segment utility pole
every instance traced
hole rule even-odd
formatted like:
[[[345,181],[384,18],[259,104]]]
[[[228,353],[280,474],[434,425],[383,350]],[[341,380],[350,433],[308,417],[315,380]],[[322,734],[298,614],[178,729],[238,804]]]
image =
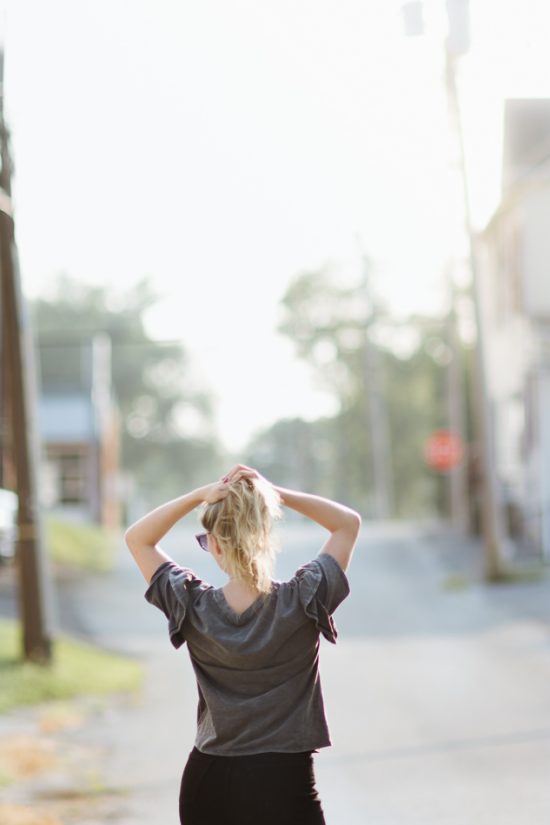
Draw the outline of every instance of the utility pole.
[[[23,654],[25,659],[45,664],[52,660],[51,625],[51,602],[37,492],[38,441],[35,420],[36,399],[32,341],[27,319],[20,281],[11,195],[12,162],[9,141],[9,134],[4,117],[4,47],[0,44],[0,252],[3,390],[2,401],[2,424],[8,420],[13,438],[12,451],[18,499],[18,538],[16,561],[19,577],[19,601],[23,632]],[[2,426],[2,436],[5,437],[6,426]]]
[[[477,434],[479,444],[482,470],[481,487],[481,517],[484,542],[484,571],[487,581],[498,580],[502,574],[502,560],[503,530],[496,471],[487,385],[485,350],[479,281],[479,274],[475,236],[472,223],[464,141],[460,107],[456,78],[458,58],[468,50],[468,0],[446,0],[449,20],[449,35],[445,48],[445,76],[448,102],[458,146],[460,171],[463,195],[464,221],[468,244],[468,259],[471,276],[471,286],[475,317],[476,334],[474,402]]]
[[[448,35],[445,45],[445,78],[448,104],[458,148],[460,173],[463,196],[464,224],[468,245],[468,261],[471,277],[471,292],[475,315],[476,337],[476,372],[473,390],[477,437],[479,443],[481,466],[481,518],[484,543],[484,570],[487,581],[498,580],[502,574],[503,526],[495,464],[485,362],[483,320],[480,305],[479,276],[475,236],[472,224],[463,132],[459,98],[456,81],[458,59],[469,50],[469,0],[446,0],[448,23]],[[424,31],[422,0],[407,0],[401,4],[406,36],[422,35]]]
[[[447,368],[446,377],[447,403],[449,430],[460,438],[464,445],[465,439],[465,414],[463,384],[461,350],[457,327],[456,298],[456,289],[453,276],[453,265],[449,264],[448,273],[449,309],[446,320],[447,330],[447,341],[451,354]],[[466,476],[465,465],[463,461],[448,471],[448,483],[450,518],[452,526],[464,534],[467,529],[468,517]]]
[[[387,411],[383,389],[382,361],[380,353],[371,340],[371,330],[376,322],[377,308],[371,286],[371,266],[367,256],[361,249],[364,273],[364,288],[370,313],[365,330],[364,363],[365,380],[368,409],[368,419],[371,444],[375,502],[374,513],[376,519],[386,520],[392,517],[394,510],[394,501],[392,477],[390,440]]]

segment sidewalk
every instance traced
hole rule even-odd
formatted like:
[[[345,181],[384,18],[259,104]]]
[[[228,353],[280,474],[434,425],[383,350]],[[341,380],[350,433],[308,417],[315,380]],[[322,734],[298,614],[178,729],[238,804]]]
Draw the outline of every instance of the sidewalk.
[[[90,697],[14,710],[0,717],[0,771],[16,776],[17,781],[2,788],[2,803],[32,808],[34,819],[10,818],[0,803],[0,824],[5,825],[98,825],[109,822],[127,825],[158,822],[167,825],[178,825],[177,796],[181,771],[194,736],[195,689],[189,674],[183,674],[182,660],[168,651],[144,658],[146,677],[142,694],[135,698],[120,694],[108,697]],[[182,688],[181,704],[174,704],[174,684]]]

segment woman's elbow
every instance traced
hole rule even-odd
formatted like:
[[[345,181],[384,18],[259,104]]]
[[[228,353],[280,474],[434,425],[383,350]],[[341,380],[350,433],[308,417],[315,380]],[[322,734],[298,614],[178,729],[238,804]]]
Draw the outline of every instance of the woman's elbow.
[[[136,542],[136,537],[133,524],[127,528],[124,534],[124,540],[129,550],[133,549],[132,548]]]
[[[357,511],[350,509],[349,514],[349,525],[351,530],[357,535],[359,534],[361,528],[362,522],[362,517]]]

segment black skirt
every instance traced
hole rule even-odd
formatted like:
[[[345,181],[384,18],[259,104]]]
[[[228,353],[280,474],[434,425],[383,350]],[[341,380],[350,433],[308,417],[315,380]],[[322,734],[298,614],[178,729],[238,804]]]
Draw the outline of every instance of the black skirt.
[[[291,753],[278,753],[272,752],[242,756],[212,756],[193,748],[190,754],[182,775],[179,800],[180,822],[184,825],[264,825],[326,825],[315,783],[313,752]]]

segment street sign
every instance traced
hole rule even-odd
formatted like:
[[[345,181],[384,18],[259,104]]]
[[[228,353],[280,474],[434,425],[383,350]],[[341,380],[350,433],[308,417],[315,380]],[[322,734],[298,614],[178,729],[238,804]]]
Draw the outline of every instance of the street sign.
[[[464,446],[461,437],[457,434],[447,430],[439,430],[432,433],[428,438],[424,447],[424,458],[429,467],[438,472],[446,472],[457,466],[463,461],[464,455]]]

